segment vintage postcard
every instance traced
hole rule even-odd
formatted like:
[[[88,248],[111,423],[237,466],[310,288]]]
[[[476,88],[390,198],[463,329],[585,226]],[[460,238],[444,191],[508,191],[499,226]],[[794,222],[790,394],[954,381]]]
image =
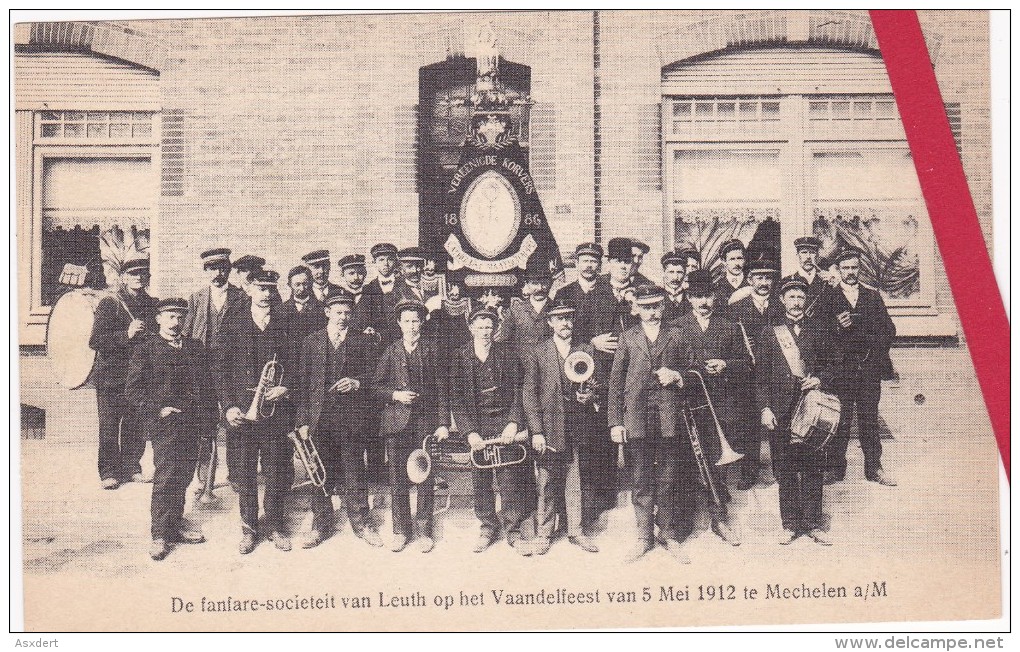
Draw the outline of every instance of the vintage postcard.
[[[998,452],[879,43],[867,11],[598,11],[369,14],[19,23],[13,29],[20,435],[21,533],[26,631],[454,631],[743,626],[985,620],[1001,617]],[[917,12],[984,237],[991,239],[989,17],[981,11]]]

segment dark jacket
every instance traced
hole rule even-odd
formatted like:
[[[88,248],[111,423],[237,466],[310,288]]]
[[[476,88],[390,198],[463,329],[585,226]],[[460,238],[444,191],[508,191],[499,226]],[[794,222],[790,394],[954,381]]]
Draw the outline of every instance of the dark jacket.
[[[441,425],[449,426],[449,408],[447,363],[437,342],[429,338],[422,337],[418,344],[422,359],[422,374],[425,382],[415,406],[407,406],[392,399],[393,392],[411,388],[411,379],[409,375],[408,355],[402,340],[392,342],[386,349],[376,365],[372,382],[372,389],[376,400],[384,405],[381,419],[380,434],[384,436],[399,433],[407,427],[415,409],[421,415],[425,431],[419,435],[430,434]]]
[[[875,382],[893,377],[893,369],[889,353],[891,345],[896,333],[896,328],[880,295],[875,291],[860,285],[857,307],[852,308],[840,287],[828,288],[819,301],[821,305],[814,318],[824,330],[828,330],[840,346],[843,357],[842,364],[848,374],[837,383],[837,390],[850,391],[860,383]],[[853,315],[853,324],[848,328],[840,327],[836,315],[849,310]]]
[[[96,308],[89,346],[97,352],[96,358],[91,377],[99,390],[124,390],[128,366],[134,348],[144,340],[147,334],[158,333],[158,327],[155,321],[155,307],[158,301],[144,292],[135,297],[126,292],[118,292],[116,296],[107,296],[102,298]],[[133,338],[128,338],[128,329],[132,321],[132,316],[145,322],[145,331],[138,334]]]
[[[566,451],[566,401],[572,401],[576,407],[575,416],[593,411],[591,404],[583,406],[575,401],[576,386],[564,378],[564,363],[552,338],[545,338],[524,357],[524,379],[522,393],[523,409],[531,435],[544,435],[548,445],[561,452]],[[569,352],[582,351],[592,355],[594,351],[590,345],[573,340]],[[570,423],[571,432],[584,436],[591,430],[580,423]]]
[[[745,272],[742,282],[735,289],[730,283],[725,274],[718,280],[713,285],[715,299],[717,307],[722,307],[727,305],[732,294],[738,289],[750,286]]]
[[[718,314],[711,315],[707,330],[703,331],[692,313],[679,320],[679,328],[683,341],[688,347],[688,357],[684,369],[694,368],[701,373],[718,417],[723,420],[734,421],[742,418],[751,399],[749,378],[750,356],[737,325]],[[722,359],[727,364],[721,374],[711,375],[705,372],[705,362],[710,359]],[[684,393],[695,392],[695,400],[702,400],[696,393],[699,389],[688,387]],[[692,382],[685,378],[685,384]]]
[[[450,405],[455,424],[459,432],[466,435],[476,431],[484,438],[491,437],[500,433],[480,430],[488,421],[479,412],[479,396],[482,389],[476,385],[476,373],[480,363],[474,352],[473,341],[454,352],[450,364]],[[493,362],[496,385],[494,408],[508,413],[508,421],[518,423],[519,429],[524,430],[524,422],[520,396],[521,372],[518,358],[507,343],[493,342],[489,355]]]
[[[763,332],[756,370],[755,405],[758,415],[767,407],[773,412],[780,424],[780,429],[787,429],[794,409],[802,394],[800,387],[801,379],[793,375],[781,348],[774,330],[777,325],[787,324],[785,318]],[[806,374],[817,377],[822,381],[821,390],[831,392],[834,388],[834,383],[843,372],[839,364],[840,354],[836,344],[828,333],[811,321],[804,321],[800,335],[795,337]]]
[[[367,436],[375,434],[365,432],[366,411],[371,404],[371,382],[376,356],[375,339],[349,328],[344,342],[335,354],[344,357],[338,366],[340,373],[336,378],[327,378],[328,349],[332,347],[327,331],[323,328],[307,336],[303,342],[299,375],[296,382],[298,389],[298,425],[309,425],[312,435],[318,427],[327,398],[326,389],[344,376],[360,381],[359,390],[338,395],[339,422],[347,425],[352,433]]]
[[[282,304],[281,311],[290,328],[290,341],[292,345],[292,358],[300,365],[301,348],[306,337],[316,331],[326,327],[327,320],[323,305],[312,295],[302,310],[298,311],[294,299],[290,298]]]
[[[621,334],[609,377],[608,400],[608,423],[609,427],[624,426],[628,432],[628,439],[646,439],[646,406],[654,404],[660,412],[661,437],[673,437],[677,435],[678,405],[678,391],[672,387],[662,387],[654,375],[655,371],[663,367],[682,372],[685,368],[683,352],[689,350],[689,345],[682,341],[680,331],[663,322],[655,344],[650,344],[640,324],[634,326]]]
[[[176,349],[158,335],[149,335],[134,349],[128,371],[126,386],[127,399],[138,411],[147,429],[151,433],[151,427],[160,420],[160,413],[164,407],[173,407],[181,410],[182,416],[194,424],[211,428],[217,418],[217,401],[211,377],[211,367],[207,349],[197,339],[183,338],[181,350]]]
[[[757,358],[757,349],[764,329],[771,324],[783,320],[784,310],[779,300],[774,297],[770,297],[768,306],[763,313],[758,310],[753,301],[753,297],[749,296],[725,307],[723,314],[726,318],[743,327],[742,340],[745,333],[751,345],[751,350]]]
[[[213,315],[213,308],[211,300],[211,287],[207,285],[193,294],[188,299],[188,310],[183,330],[184,336],[196,339],[205,345],[211,344],[212,337],[209,337],[210,333],[214,334],[215,323],[212,330],[208,327]],[[231,311],[233,307],[243,302],[247,296],[239,287],[227,284],[227,293],[220,324]]]

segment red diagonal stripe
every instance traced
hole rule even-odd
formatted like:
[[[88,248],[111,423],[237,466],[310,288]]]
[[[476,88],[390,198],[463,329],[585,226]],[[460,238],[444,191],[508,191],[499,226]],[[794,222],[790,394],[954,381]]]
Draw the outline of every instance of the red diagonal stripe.
[[[1007,477],[1010,473],[1009,325],[962,166],[950,128],[930,58],[915,10],[877,10],[870,12],[872,21],[919,177],[920,185],[944,263],[966,339],[998,444]]]

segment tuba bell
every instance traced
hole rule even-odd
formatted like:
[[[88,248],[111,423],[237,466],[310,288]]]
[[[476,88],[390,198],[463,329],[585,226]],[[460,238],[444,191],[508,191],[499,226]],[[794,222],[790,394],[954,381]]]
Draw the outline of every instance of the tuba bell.
[[[688,409],[692,414],[698,410],[707,410],[711,417],[718,437],[720,441],[720,449],[721,453],[720,458],[715,464],[717,466],[723,466],[736,462],[743,458],[743,454],[737,452],[732,448],[727,440],[712,403],[708,391],[707,386],[701,373],[695,369],[690,369],[687,373],[696,377],[704,399],[704,403],[699,405],[689,405]]]

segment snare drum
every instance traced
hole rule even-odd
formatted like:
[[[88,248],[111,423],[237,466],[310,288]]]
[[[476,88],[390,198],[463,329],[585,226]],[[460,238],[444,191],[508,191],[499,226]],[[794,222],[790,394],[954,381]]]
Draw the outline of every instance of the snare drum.
[[[89,377],[95,361],[96,353],[89,345],[95,316],[95,310],[102,298],[111,295],[108,291],[89,288],[79,288],[63,294],[55,304],[50,315],[47,330],[47,354],[59,385],[69,389],[75,389],[85,384]]]
[[[839,424],[841,411],[841,403],[837,396],[817,390],[810,390],[803,395],[794,412],[791,422],[791,444],[802,444],[815,451],[820,451],[836,433]]]

